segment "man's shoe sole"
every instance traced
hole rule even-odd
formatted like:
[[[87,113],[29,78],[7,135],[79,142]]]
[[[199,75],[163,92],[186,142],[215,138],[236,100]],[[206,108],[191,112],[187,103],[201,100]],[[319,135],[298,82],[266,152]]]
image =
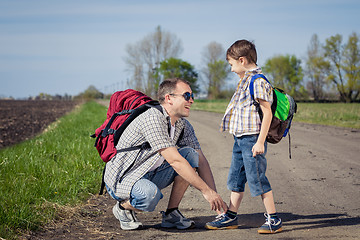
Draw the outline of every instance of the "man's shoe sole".
[[[163,223],[162,222],[161,227],[166,228],[176,228],[180,230],[191,229],[195,227],[195,223],[190,223],[192,224],[188,227],[184,226],[180,226],[172,223]]]
[[[282,227],[274,231],[270,230],[258,230],[258,233],[261,234],[273,234],[277,233],[282,232]]]
[[[218,228],[220,227],[208,226],[210,225],[205,225],[205,228],[210,230],[214,230],[229,229],[237,229],[238,227],[238,225],[235,225],[223,227]]]
[[[139,224],[136,228],[135,226],[129,227],[122,223],[120,219],[120,216],[119,216],[117,211],[115,209],[115,205],[113,208],[113,213],[115,217],[115,218],[119,220],[121,229],[124,230],[133,230],[142,229],[143,225],[141,224]]]

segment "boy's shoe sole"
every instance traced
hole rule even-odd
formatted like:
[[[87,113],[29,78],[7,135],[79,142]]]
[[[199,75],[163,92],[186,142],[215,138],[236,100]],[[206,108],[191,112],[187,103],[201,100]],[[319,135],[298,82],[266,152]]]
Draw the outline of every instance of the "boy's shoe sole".
[[[208,226],[210,225],[205,225],[205,228],[211,230],[215,230],[230,229],[237,229],[238,227],[238,225],[237,225],[222,227],[218,228],[220,227]]]
[[[282,232],[282,227],[278,229],[274,231],[275,230],[268,230],[262,229],[258,230],[258,233],[261,234],[273,234],[277,233]]]
[[[231,218],[225,213],[224,213],[217,216],[214,221],[206,223],[205,226],[206,229],[212,230],[231,229],[237,229],[238,227],[238,219],[237,217],[233,218]]]

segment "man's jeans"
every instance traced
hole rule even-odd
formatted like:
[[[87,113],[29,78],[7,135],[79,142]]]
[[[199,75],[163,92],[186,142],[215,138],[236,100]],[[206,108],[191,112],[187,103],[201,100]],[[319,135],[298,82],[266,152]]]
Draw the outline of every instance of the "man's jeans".
[[[175,171],[165,159],[163,164],[153,171],[147,173],[140,179],[136,182],[132,188],[130,195],[130,204],[135,208],[140,210],[149,212],[154,211],[157,204],[164,197],[160,190],[168,186],[173,182],[175,177],[178,175]],[[193,168],[197,168],[199,164],[199,156],[196,150],[192,148],[188,147],[183,147],[178,150],[181,156],[185,158]],[[109,194],[116,200],[121,201],[121,199],[117,198],[111,190],[107,188]]]

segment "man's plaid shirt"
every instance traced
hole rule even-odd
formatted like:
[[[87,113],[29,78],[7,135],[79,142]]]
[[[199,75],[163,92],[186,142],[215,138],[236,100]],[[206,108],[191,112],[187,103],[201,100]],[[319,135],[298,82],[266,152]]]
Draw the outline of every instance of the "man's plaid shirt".
[[[132,121],[123,133],[116,148],[121,149],[133,146],[140,145],[145,142],[149,142],[151,149],[129,151],[117,153],[106,165],[104,180],[107,186],[114,192],[117,197],[124,200],[129,198],[132,187],[137,181],[147,173],[160,157],[159,150],[165,148],[179,146],[188,146],[196,149],[200,149],[200,145],[195,135],[194,129],[188,121],[182,118],[176,121],[174,139],[170,138],[168,130],[170,125],[170,118],[164,108],[162,114],[158,109],[150,108]],[[184,132],[183,137],[177,142],[184,127]]]
[[[239,81],[237,88],[225,112],[221,125],[221,131],[228,131],[232,134],[238,137],[242,135],[257,134],[260,132],[261,125],[261,121],[259,115],[250,95],[249,85],[251,78],[253,75],[262,73],[261,68],[256,69],[251,71],[246,72],[244,77]],[[273,93],[271,85],[265,80],[261,78],[259,78],[254,81],[254,99],[261,99],[266,101],[271,104],[273,100]]]

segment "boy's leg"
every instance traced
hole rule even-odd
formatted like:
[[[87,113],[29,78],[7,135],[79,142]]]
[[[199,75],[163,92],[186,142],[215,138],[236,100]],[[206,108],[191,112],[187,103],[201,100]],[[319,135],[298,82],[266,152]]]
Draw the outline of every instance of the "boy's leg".
[[[274,201],[273,192],[271,191],[268,192],[261,195],[263,203],[265,207],[267,214],[272,214],[276,213],[276,210]]]
[[[234,229],[238,228],[237,217],[237,212],[239,208],[241,202],[244,195],[244,191],[246,180],[244,164],[242,155],[242,151],[239,139],[240,138],[234,137],[234,144],[233,149],[232,160],[229,172],[227,184],[229,190],[231,190],[230,202],[228,211],[216,217],[214,221],[206,223],[205,228],[210,229]]]
[[[238,192],[232,191],[230,196],[230,200],[229,209],[230,211],[237,212],[239,208],[244,195],[244,192]]]
[[[264,214],[266,219],[264,224],[258,229],[258,233],[262,234],[266,234],[277,233],[282,231],[282,223],[281,219],[277,216],[272,190],[268,192],[261,195],[267,214]]]
[[[258,229],[258,233],[276,233],[282,231],[282,224],[281,219],[277,216],[274,202],[273,193],[271,189],[271,186],[265,174],[266,173],[267,163],[265,156],[267,149],[267,145],[265,142],[265,153],[255,156],[254,158],[251,150],[253,145],[256,143],[258,135],[251,135],[249,136],[244,136],[243,139],[244,152],[243,153],[244,163],[246,170],[246,176],[250,190],[251,194],[253,197],[261,195],[263,202],[267,212],[266,217],[266,222]]]
[[[246,177],[244,161],[243,156],[243,150],[241,144],[240,138],[234,136],[234,144],[233,149],[231,166],[230,166],[227,184],[228,189],[232,191],[230,198],[229,211],[237,212],[241,203],[243,196],[244,196],[245,184],[247,181]]]
[[[243,152],[244,164],[246,171],[246,177],[250,191],[251,195],[254,197],[261,195],[268,192],[272,190],[269,180],[266,176],[267,162],[265,155],[267,151],[267,145],[265,142],[265,150],[263,154],[256,155],[256,157],[253,157],[252,148],[257,141],[258,135],[249,135],[241,137],[241,143],[243,147]]]

